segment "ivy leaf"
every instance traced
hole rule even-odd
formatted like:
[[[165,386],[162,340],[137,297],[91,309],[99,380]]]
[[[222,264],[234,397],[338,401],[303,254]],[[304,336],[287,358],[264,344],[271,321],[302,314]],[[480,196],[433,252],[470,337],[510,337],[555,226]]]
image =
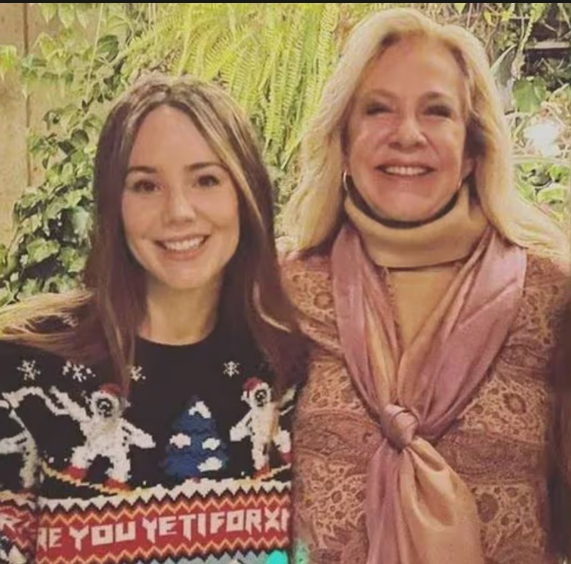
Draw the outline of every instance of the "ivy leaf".
[[[46,33],[41,33],[37,40],[38,45],[44,58],[50,60],[57,48],[57,44],[51,36]]]
[[[525,163],[521,163],[519,167],[523,173],[528,175],[532,173],[536,168],[537,166],[535,162],[523,162]]]
[[[80,203],[82,199],[85,195],[85,190],[74,190],[69,192],[65,195],[63,199],[66,209],[73,209],[77,207]]]
[[[20,270],[19,266],[20,266],[18,261],[16,257],[12,254],[8,254],[5,258],[2,264],[1,270],[0,271],[3,278],[9,275],[15,274],[17,279],[19,275]]]
[[[75,14],[74,3],[58,3],[58,11],[60,19],[65,28],[67,29],[71,27],[75,21]]]
[[[38,293],[41,291],[40,279],[27,279],[24,283],[19,293],[19,298],[25,298]]]
[[[78,283],[71,277],[64,274],[50,277],[45,284],[45,290],[52,292],[62,293],[73,289],[78,287]]]
[[[106,35],[101,37],[98,43],[98,53],[104,58],[110,61],[114,60],[118,53],[119,48],[118,39],[115,35]]]
[[[71,139],[72,142],[77,149],[83,148],[89,142],[89,138],[86,132],[80,129],[76,129],[73,133]]]
[[[71,220],[74,230],[77,235],[79,239],[84,239],[88,238],[91,230],[92,224],[92,218],[90,213],[86,209],[82,208],[77,208],[73,210]]]
[[[0,244],[0,264],[4,264],[6,260],[8,251],[6,245],[2,244]]]
[[[571,171],[569,167],[565,165],[551,165],[549,168],[549,174],[552,181],[556,181],[562,183],[568,183]]]
[[[18,65],[18,60],[19,60],[16,47],[12,45],[0,45],[0,76],[3,80],[4,77],[8,72],[16,69]]]
[[[86,260],[86,256],[80,253],[76,248],[70,247],[64,247],[61,252],[59,256],[59,261],[64,267],[64,271],[70,273],[70,274],[82,272],[85,266]]]
[[[13,293],[9,287],[4,287],[0,288],[0,307],[1,307],[14,301],[14,295]]]
[[[61,199],[56,199],[50,203],[44,213],[45,218],[48,220],[54,219],[58,217],[63,209],[67,207],[65,202]]]
[[[43,17],[46,22],[48,22],[56,15],[57,11],[57,3],[38,3]]]
[[[547,187],[543,188],[538,192],[537,196],[537,200],[539,204],[548,203],[563,202],[567,202],[569,198],[569,188],[561,184],[553,183]]]
[[[76,9],[77,9],[76,14],[78,20],[81,26],[85,29],[87,29],[89,22],[89,16],[90,6],[86,4],[77,4]]]
[[[27,217],[21,221],[19,231],[23,234],[32,234],[40,228],[42,224],[42,216],[40,213],[36,213],[28,217]]]
[[[28,258],[27,266],[37,264],[58,253],[60,246],[58,242],[53,240],[48,240],[44,238],[38,238],[29,243],[26,247]]]
[[[32,53],[22,58],[21,65],[21,71],[23,78],[29,81],[34,79],[38,77],[45,71],[46,63],[45,59],[36,55]],[[27,88],[26,82],[22,87]]]
[[[520,193],[527,199],[531,201],[535,201],[535,188],[528,182],[520,176],[517,180],[517,186]]]
[[[540,77],[535,77],[531,79],[527,78],[516,81],[513,92],[516,109],[525,113],[531,113],[537,111],[546,97],[547,93],[545,82]]]

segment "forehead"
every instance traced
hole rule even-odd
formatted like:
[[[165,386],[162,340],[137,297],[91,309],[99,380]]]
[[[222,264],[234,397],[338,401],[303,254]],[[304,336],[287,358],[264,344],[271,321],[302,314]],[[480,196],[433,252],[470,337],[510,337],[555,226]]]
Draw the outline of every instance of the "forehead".
[[[215,153],[208,142],[187,114],[181,110],[167,105],[162,105],[150,111],[143,119],[136,133],[129,160],[130,164],[135,164],[140,160],[148,162],[167,160],[173,160],[177,158],[188,159],[190,154],[196,160],[217,160]]]
[[[409,37],[402,39],[387,48],[367,66],[357,91],[358,95],[374,90],[382,90],[400,97],[408,94],[415,95],[420,95],[425,92],[439,92],[462,100],[465,81],[459,65],[450,49],[437,39],[425,37]]]

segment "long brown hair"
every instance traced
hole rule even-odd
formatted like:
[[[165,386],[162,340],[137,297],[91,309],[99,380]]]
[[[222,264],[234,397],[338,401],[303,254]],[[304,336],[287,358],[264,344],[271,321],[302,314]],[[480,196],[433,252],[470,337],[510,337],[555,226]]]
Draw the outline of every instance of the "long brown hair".
[[[130,154],[138,131],[145,117],[153,110],[162,105],[173,107],[187,115],[229,171],[236,187],[239,201],[240,239],[237,250],[226,269],[219,311],[223,320],[236,335],[248,334],[266,355],[276,374],[275,388],[280,391],[302,378],[306,345],[294,317],[294,311],[281,285],[274,240],[273,188],[250,123],[230,97],[219,87],[190,78],[172,79],[155,73],[139,82],[118,100],[107,117],[99,139],[94,170],[95,226],[84,278],[86,292],[76,292],[68,296],[36,298],[36,308],[18,319],[18,305],[0,324],[4,326],[2,338],[17,341],[92,363],[109,357],[121,387],[127,392],[129,381],[128,366],[132,363],[136,333],[146,313],[145,272],[129,252],[124,236],[121,212],[121,198]],[[43,322],[58,317],[69,318],[69,313],[77,320],[70,326],[63,324],[54,330],[53,324]]]

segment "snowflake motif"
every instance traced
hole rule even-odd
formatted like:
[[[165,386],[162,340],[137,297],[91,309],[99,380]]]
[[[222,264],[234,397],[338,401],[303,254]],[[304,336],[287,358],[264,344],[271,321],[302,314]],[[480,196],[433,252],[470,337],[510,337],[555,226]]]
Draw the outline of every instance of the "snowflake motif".
[[[231,361],[224,363],[224,367],[223,372],[226,376],[232,377],[239,374],[239,368],[240,364],[236,362],[232,361]]]
[[[133,382],[138,382],[146,380],[146,376],[143,374],[141,366],[131,366],[130,371],[130,375]]]
[[[40,371],[37,367],[35,359],[31,361],[23,360],[21,364],[17,370],[21,372],[24,376],[24,380],[29,381],[35,381],[36,377],[40,375]]]
[[[94,374],[92,370],[84,365],[78,364],[74,364],[69,361],[67,361],[63,368],[63,375],[71,375],[72,379],[80,383],[84,382],[90,377],[94,377]]]

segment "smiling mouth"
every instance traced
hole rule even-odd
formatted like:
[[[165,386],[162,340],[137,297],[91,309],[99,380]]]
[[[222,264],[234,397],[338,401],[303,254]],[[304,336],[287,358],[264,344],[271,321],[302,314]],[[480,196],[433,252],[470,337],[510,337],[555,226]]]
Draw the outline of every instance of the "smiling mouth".
[[[433,171],[433,169],[429,167],[421,166],[396,166],[392,165],[384,166],[377,166],[377,170],[392,176],[405,177],[414,177],[423,176]]]
[[[158,243],[161,247],[169,251],[176,252],[185,252],[197,249],[204,244],[208,237],[209,236],[200,236],[190,237],[187,239],[178,240],[174,241],[162,241]]]

